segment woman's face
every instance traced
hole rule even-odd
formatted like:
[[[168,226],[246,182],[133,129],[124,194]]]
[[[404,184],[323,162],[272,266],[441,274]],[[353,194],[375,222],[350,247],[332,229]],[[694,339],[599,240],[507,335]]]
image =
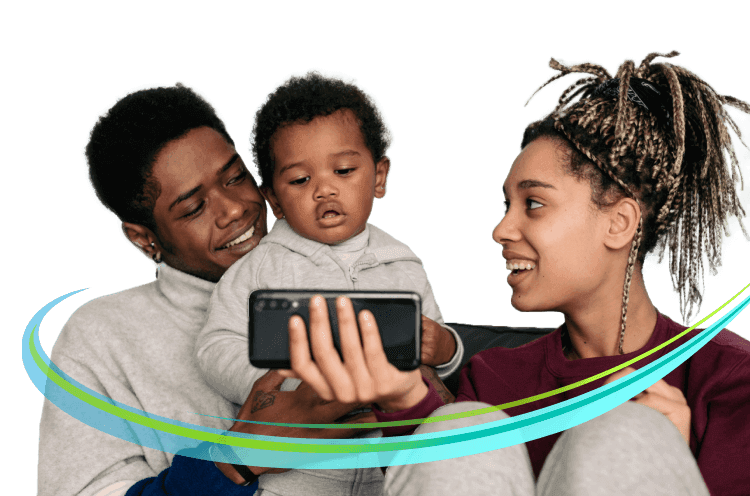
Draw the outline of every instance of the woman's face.
[[[163,261],[173,267],[210,281],[217,281],[232,264],[255,247],[267,232],[265,202],[252,177],[234,148],[216,131],[206,126],[190,130],[186,135],[167,144],[156,157],[152,173],[161,188],[154,209],[154,217]]]
[[[567,152],[560,142],[540,137],[525,147],[514,162],[503,187],[506,203],[506,214],[493,232],[493,239],[503,246],[503,256],[511,272],[507,280],[512,289],[512,306],[521,311],[558,311],[570,313],[589,303],[599,288],[603,287],[607,270],[607,251],[602,241],[609,224],[607,215],[599,211],[592,202],[590,185],[566,173],[565,163]],[[521,266],[523,270],[512,270]]]

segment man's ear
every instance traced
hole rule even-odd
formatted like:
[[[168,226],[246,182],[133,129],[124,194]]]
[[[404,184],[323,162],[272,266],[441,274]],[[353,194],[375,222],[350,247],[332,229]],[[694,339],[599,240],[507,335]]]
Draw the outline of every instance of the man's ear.
[[[272,188],[268,186],[263,186],[259,188],[261,193],[270,206],[274,215],[278,219],[284,218],[284,214],[280,204]]]
[[[390,166],[390,161],[388,157],[384,157],[375,165],[376,169],[375,197],[380,198],[384,197],[387,178]]]
[[[608,216],[609,220],[608,229],[605,236],[605,244],[608,248],[616,250],[629,247],[637,231],[641,216],[641,210],[637,201],[631,198],[627,197],[621,199],[609,209]]]
[[[164,251],[160,245],[158,239],[150,229],[140,224],[126,222],[122,222],[122,228],[123,232],[127,238],[149,258],[153,259],[156,254]]]

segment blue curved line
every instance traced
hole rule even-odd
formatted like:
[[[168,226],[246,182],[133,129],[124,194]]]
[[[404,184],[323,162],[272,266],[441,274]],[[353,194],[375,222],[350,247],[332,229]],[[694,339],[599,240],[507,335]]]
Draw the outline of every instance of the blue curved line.
[[[320,440],[247,436],[227,432],[230,436],[293,442],[303,445],[341,445],[342,453],[317,453],[262,450],[216,445],[220,450],[212,450],[217,457],[215,461],[234,461],[256,466],[271,466],[289,468],[359,468],[423,462],[473,454],[525,442],[568,429],[608,411],[653,384],[690,357],[711,339],[750,303],[748,297],[711,326],[668,354],[617,381],[582,395],[545,408],[500,421],[435,433],[399,437],[338,440]],[[174,453],[185,450],[182,454],[211,460],[205,446],[199,446],[199,441],[145,427],[125,420],[98,409],[81,400],[49,381],[33,360],[27,344],[32,336],[39,353],[50,366],[54,366],[41,348],[35,329],[50,309],[76,291],[55,299],[36,313],[29,323],[24,334],[23,359],[27,372],[38,389],[51,401],[66,412],[91,426],[125,440],[155,449]],[[71,382],[110,403],[177,425],[184,425],[216,433],[220,431],[149,414],[106,398],[64,375]],[[415,446],[408,450],[381,451],[385,445],[402,445],[407,442]],[[56,372],[63,374],[55,365]]]

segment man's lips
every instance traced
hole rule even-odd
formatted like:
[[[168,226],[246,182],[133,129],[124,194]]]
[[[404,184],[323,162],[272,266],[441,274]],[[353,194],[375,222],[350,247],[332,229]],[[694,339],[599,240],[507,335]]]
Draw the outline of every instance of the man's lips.
[[[217,250],[223,250],[231,248],[240,244],[252,238],[259,229],[260,213],[253,223],[239,231],[233,234],[234,237],[219,247]]]

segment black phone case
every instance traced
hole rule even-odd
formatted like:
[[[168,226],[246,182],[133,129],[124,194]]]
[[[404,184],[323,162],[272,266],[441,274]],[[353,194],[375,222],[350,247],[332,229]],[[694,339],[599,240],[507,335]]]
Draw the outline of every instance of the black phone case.
[[[259,368],[291,368],[289,353],[288,326],[289,318],[296,314],[302,318],[309,330],[309,299],[318,294],[326,298],[335,347],[341,353],[335,302],[336,297],[346,296],[351,299],[356,314],[365,309],[371,311],[375,317],[388,361],[401,370],[412,370],[420,366],[421,334],[421,300],[418,294],[411,292],[290,290],[289,290],[255,290],[249,296],[249,358],[252,365]]]

